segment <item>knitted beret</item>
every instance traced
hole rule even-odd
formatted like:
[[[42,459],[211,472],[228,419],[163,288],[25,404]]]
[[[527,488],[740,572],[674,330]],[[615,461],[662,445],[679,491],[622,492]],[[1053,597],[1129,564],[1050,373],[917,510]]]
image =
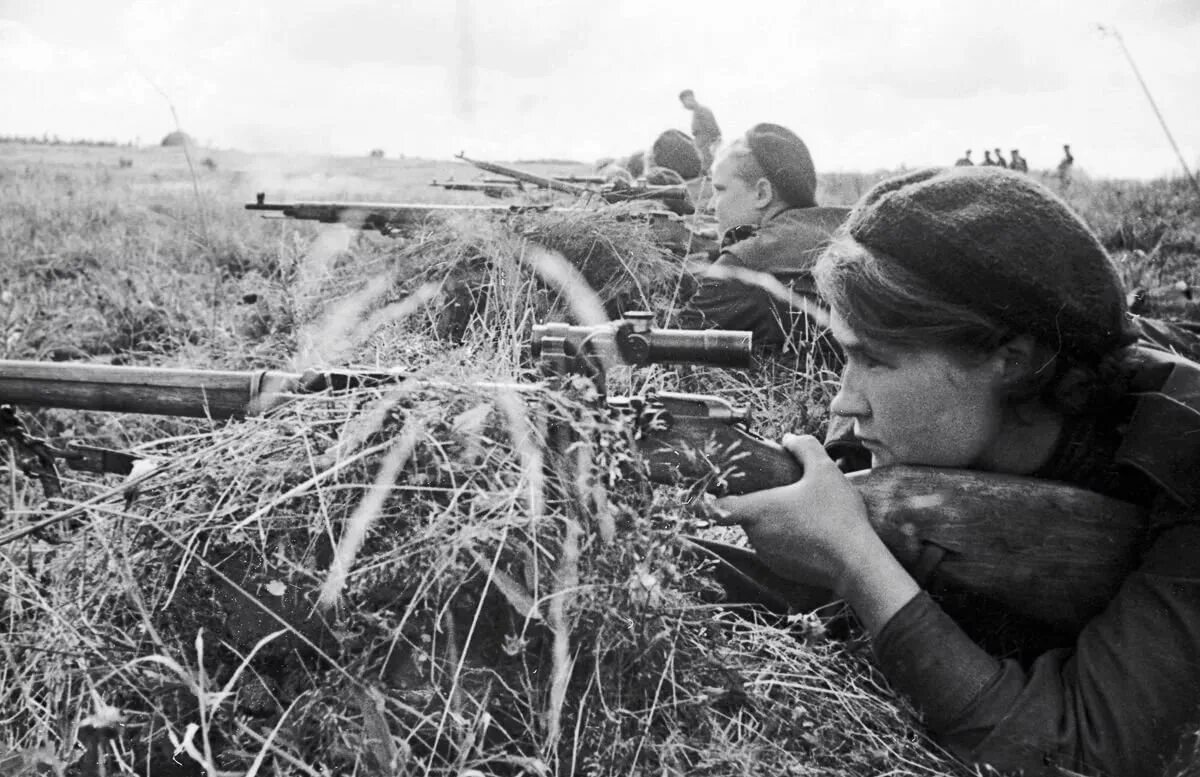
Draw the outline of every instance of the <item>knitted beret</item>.
[[[845,224],[849,235],[859,243],[898,262],[947,297],[1020,332],[1082,356],[1096,358],[1133,340],[1128,329],[1125,292],[1111,260],[1089,227],[1054,194],[1025,175],[994,167],[958,167],[917,171],[886,180],[873,187],[854,208]]]
[[[792,207],[802,208],[815,206],[816,172],[809,151],[803,141],[792,131],[780,125],[768,123],[759,123],[746,132],[746,142],[753,156],[780,197]]]

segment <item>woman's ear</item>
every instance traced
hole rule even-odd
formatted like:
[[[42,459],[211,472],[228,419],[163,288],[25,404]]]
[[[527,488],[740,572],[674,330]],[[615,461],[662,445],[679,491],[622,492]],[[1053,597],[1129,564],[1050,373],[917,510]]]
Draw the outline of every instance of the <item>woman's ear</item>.
[[[755,203],[759,208],[764,208],[770,205],[774,198],[773,184],[764,176],[759,178],[755,184]]]
[[[1045,355],[1030,335],[1020,335],[1009,340],[999,346],[994,353],[993,357],[1001,383],[1007,387],[1012,387],[1029,383],[1037,373],[1050,366],[1046,360]]]

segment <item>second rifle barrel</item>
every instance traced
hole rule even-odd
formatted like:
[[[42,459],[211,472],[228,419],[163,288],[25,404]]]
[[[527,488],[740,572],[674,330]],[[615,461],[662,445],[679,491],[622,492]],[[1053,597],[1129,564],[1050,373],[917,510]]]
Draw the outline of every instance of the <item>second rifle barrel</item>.
[[[17,405],[224,419],[264,411],[273,400],[296,390],[300,376],[290,373],[271,371],[226,371],[0,360],[0,403]]]

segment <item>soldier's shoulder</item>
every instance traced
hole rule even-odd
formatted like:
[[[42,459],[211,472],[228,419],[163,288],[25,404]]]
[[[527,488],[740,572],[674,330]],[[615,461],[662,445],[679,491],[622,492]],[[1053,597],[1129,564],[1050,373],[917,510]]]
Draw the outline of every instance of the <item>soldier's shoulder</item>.
[[[763,232],[785,239],[804,243],[823,242],[829,239],[847,219],[851,209],[846,207],[818,207],[786,210],[765,225]]]

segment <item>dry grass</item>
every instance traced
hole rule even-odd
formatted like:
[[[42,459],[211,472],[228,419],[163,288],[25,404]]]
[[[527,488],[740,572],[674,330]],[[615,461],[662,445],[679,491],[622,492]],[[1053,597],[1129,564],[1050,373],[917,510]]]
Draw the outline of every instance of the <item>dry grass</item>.
[[[571,397],[531,385],[414,378],[392,389],[305,398],[270,415],[175,441],[168,460],[129,506],[120,493],[85,510],[85,521],[55,546],[30,541],[4,557],[7,749],[31,754],[44,742],[65,761],[79,721],[101,708],[119,710],[124,720],[110,757],[142,773],[169,774],[174,750],[190,742],[176,760],[201,763],[206,773],[246,773],[259,758],[275,773],[518,773],[843,774],[907,765],[903,774],[955,774],[922,738],[910,713],[883,689],[858,647],[822,638],[812,622],[762,624],[711,605],[698,559],[683,552],[678,531],[695,521],[666,495],[649,490],[630,457],[626,431]],[[547,426],[570,418],[578,451],[544,458]]]

